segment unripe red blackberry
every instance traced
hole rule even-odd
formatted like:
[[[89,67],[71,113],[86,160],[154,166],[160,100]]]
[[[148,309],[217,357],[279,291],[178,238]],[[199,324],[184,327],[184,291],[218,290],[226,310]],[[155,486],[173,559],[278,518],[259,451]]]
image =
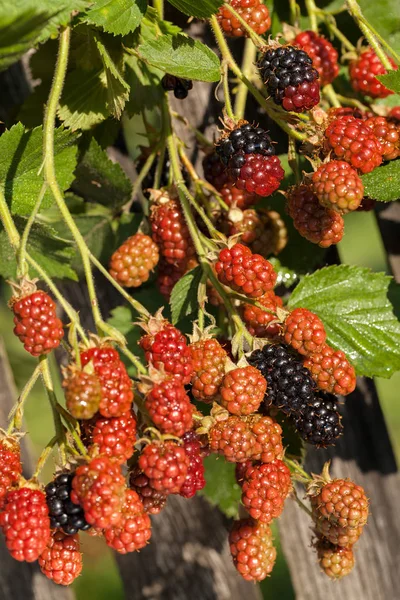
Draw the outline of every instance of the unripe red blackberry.
[[[224,164],[228,165],[233,157],[239,155],[243,156],[253,154],[269,157],[275,155],[275,149],[270,137],[266,131],[260,127],[257,127],[247,122],[239,122],[238,126],[231,130],[227,130],[222,137],[217,143],[216,152]]]
[[[325,131],[325,141],[327,149],[333,151],[334,156],[349,163],[353,168],[357,169],[363,173],[368,173],[377,167],[382,163],[382,156],[384,152],[384,148],[376,136],[372,128],[365,125],[364,121],[350,116],[342,116],[336,118],[330,123]]]
[[[343,432],[343,426],[341,422],[341,417],[338,411],[338,404],[336,396],[324,392],[315,393],[315,396],[313,400],[302,408],[301,414],[297,415],[294,422],[297,431],[303,440],[318,447],[326,447],[335,444],[338,438]]]
[[[150,486],[148,477],[142,472],[140,468],[136,465],[130,473],[129,482],[129,487],[137,493],[143,505],[144,511],[149,514],[159,514],[165,506],[168,497],[163,493],[156,490]]]
[[[330,479],[327,481],[317,479],[310,484],[308,488],[308,494],[310,497],[313,516],[315,521],[325,520],[334,525],[337,525],[343,528],[356,528],[365,526],[367,522],[369,511],[369,502],[367,497],[363,488],[348,479]]]
[[[141,338],[139,343],[145,352],[146,360],[156,369],[164,369],[165,373],[172,375],[181,381],[185,385],[190,383],[193,370],[193,366],[190,349],[187,345],[186,338],[180,331],[165,320],[155,318],[151,319],[146,327],[149,333]]]
[[[313,65],[318,71],[320,79],[320,85],[323,86],[332,83],[339,73],[338,57],[338,53],[329,40],[319,35],[315,31],[308,30],[299,33],[295,38],[293,43],[303,49],[309,55],[312,60]]]
[[[64,373],[63,387],[65,390],[66,408],[75,419],[90,419],[95,415],[99,408],[102,396],[102,389],[100,380],[96,374],[77,369],[74,364]]]
[[[133,383],[129,377],[125,365],[121,360],[117,351],[110,346],[102,345],[103,346],[93,347],[86,350],[81,353],[81,363],[83,368],[91,362],[95,373],[99,380],[101,385],[101,398],[99,407],[99,411],[101,415],[107,418],[121,416],[126,413],[131,409],[133,398]]]
[[[189,465],[187,475],[179,493],[182,496],[186,498],[190,498],[194,496],[196,492],[204,488],[206,482],[204,476],[204,467],[202,455],[202,448],[198,435],[193,431],[188,431],[182,437],[185,451],[189,459]]]
[[[291,188],[290,189],[287,196],[286,212],[292,217],[294,226],[301,235],[310,242],[318,244],[321,248],[326,248],[341,241],[344,233],[344,221],[341,215],[337,211],[323,207],[309,185],[302,184]]]
[[[251,250],[242,244],[236,244],[231,248],[225,248],[219,254],[219,259],[215,266],[219,281],[234,290],[252,298],[257,298],[272,290],[276,282],[277,276],[271,263],[261,256],[257,254],[252,254]]]
[[[326,575],[332,579],[337,580],[349,574],[354,567],[355,561],[353,550],[351,547],[347,548],[334,545],[324,538],[322,536],[315,545],[319,563],[321,568]]]
[[[84,511],[86,521],[91,525],[98,528],[104,529],[119,523],[121,516],[121,508],[123,503],[126,486],[124,478],[119,465],[103,455],[92,459],[89,463],[78,466],[72,481],[72,491],[71,496],[72,502],[81,505]]]
[[[336,350],[325,344],[320,352],[314,353],[307,357],[304,362],[304,365],[310,372],[319,389],[339,395],[347,395],[354,391],[356,384],[356,376],[354,368],[348,361],[343,351]]]
[[[58,347],[64,335],[63,326],[62,321],[56,317],[56,304],[52,298],[45,292],[40,290],[25,294],[22,288],[21,296],[12,296],[10,302],[10,306],[14,314],[14,333],[20,340],[24,344],[24,348],[33,356],[38,356],[49,353],[54,349]],[[29,286],[31,290],[33,286]]]
[[[136,438],[136,420],[131,411],[120,416],[112,418],[99,417],[94,420],[93,428],[91,432],[91,443],[97,446],[98,453],[111,459],[119,464],[125,463],[134,454]]]
[[[272,532],[269,526],[252,519],[243,519],[235,521],[229,535],[229,544],[231,553],[235,567],[244,579],[248,581],[261,581],[271,573],[276,559],[276,550],[273,544]]]
[[[283,452],[282,429],[280,425],[269,416],[264,416],[257,414],[249,417],[246,420],[255,439],[255,443],[252,452],[252,460],[264,463],[269,463],[275,460],[283,458]]]
[[[333,209],[343,214],[357,209],[360,204],[364,194],[364,187],[362,182],[356,171],[346,162],[337,160],[322,164],[312,176],[312,188],[321,205],[329,209]]]
[[[264,397],[267,386],[266,381],[259,371],[259,370],[252,366],[237,368],[230,371],[224,376],[222,383],[219,389],[219,403],[223,406],[232,414],[240,416],[245,416],[257,411]]]
[[[276,460],[271,463],[251,466],[246,470],[242,487],[242,502],[251,517],[258,521],[269,525],[273,519],[279,517],[282,512],[285,500],[291,488],[291,480],[290,471],[281,460]]]
[[[384,75],[387,71],[372,48],[368,48],[360,54],[358,58],[350,63],[349,68],[350,80],[354,90],[372,98],[384,98],[393,93],[380,82],[375,75]],[[397,65],[390,56],[388,59],[391,63],[393,68],[397,70]]]
[[[11,436],[6,436],[0,440],[0,510],[2,509],[7,492],[11,490],[11,488],[17,484],[22,472],[22,468],[20,452],[20,446],[17,440]]]
[[[264,156],[260,154],[237,154],[232,157],[229,166],[229,172],[237,188],[262,197],[267,197],[277,190],[285,174],[280,162],[279,156]]]
[[[383,160],[395,160],[400,154],[400,133],[398,125],[394,122],[387,119],[381,116],[374,116],[365,120],[364,124],[371,129],[378,140],[381,143],[383,151]]]
[[[164,90],[169,91],[173,91],[176,98],[181,100],[186,98],[188,96],[188,92],[193,88],[193,83],[191,80],[180,78],[176,76],[169,74],[165,74],[161,80],[161,84]]]
[[[37,560],[46,547],[50,537],[50,518],[45,495],[41,490],[28,487],[22,487],[18,489],[7,492],[3,509],[0,515],[0,525],[3,531],[7,548],[14,559],[20,561],[32,562]]]
[[[363,530],[362,526],[354,528],[348,527],[342,527],[325,519],[317,519],[315,522],[315,526],[318,533],[324,538],[336,546],[346,548],[352,547],[357,542],[361,535]]]
[[[241,234],[240,238],[240,242],[248,246],[255,253],[261,254],[262,256],[267,257],[271,254],[278,254],[285,247],[287,240],[287,229],[279,214],[274,211],[247,209],[240,215],[239,211],[234,211],[234,220],[229,219],[229,213],[221,219],[220,231],[224,233],[229,237],[234,235]],[[242,217],[239,221],[240,216]]]
[[[106,544],[121,554],[126,554],[130,552],[136,551],[146,546],[151,536],[151,522],[149,516],[145,511],[142,503],[137,493],[131,489],[126,489],[125,496],[121,511],[121,518],[118,524],[106,529],[104,533]]]
[[[326,340],[326,334],[324,326],[322,322],[317,315],[306,309],[302,308],[296,308],[289,313],[285,320],[283,327],[283,339],[285,343],[289,345],[300,354],[307,356],[313,353],[320,352]]]
[[[193,424],[193,407],[187,394],[184,385],[177,379],[173,377],[160,381],[156,381],[146,395],[145,402],[145,407],[150,417],[154,424],[162,433],[169,434],[179,437],[192,428]]]
[[[216,338],[206,338],[192,343],[189,347],[193,363],[192,386],[192,393],[195,398],[204,402],[210,402],[217,393],[223,379],[225,372],[225,363],[228,355]]]
[[[251,335],[264,338],[265,337],[272,338],[280,332],[281,327],[277,321],[277,317],[276,313],[277,309],[283,306],[283,302],[281,298],[275,295],[271,290],[256,300],[271,312],[267,312],[251,304],[243,304],[243,319]]]
[[[394,106],[390,111],[388,115],[389,118],[394,120],[395,121],[400,121],[400,106]]]
[[[151,209],[150,219],[152,231],[152,239],[157,244],[160,253],[167,263],[177,266],[182,265],[186,265],[189,259],[195,255],[195,251],[186,222],[183,216],[179,203],[175,200],[163,194],[152,206]]]
[[[46,547],[38,558],[39,566],[43,574],[49,579],[60,585],[68,586],[81,574],[82,568],[82,554],[80,551],[79,535],[66,535],[65,533],[55,530],[52,534]]]
[[[177,265],[173,265],[168,263],[163,259],[159,262],[156,283],[161,294],[169,301],[173,289],[176,283],[190,270],[196,267],[198,263],[194,256],[188,262]]]
[[[252,459],[256,441],[255,437],[251,431],[249,424],[237,416],[232,416],[223,421],[217,421],[211,428],[209,432],[209,443],[211,451],[223,455],[228,462],[241,463]]]
[[[254,31],[259,35],[264,34],[271,26],[271,20],[268,8],[261,0],[230,0],[230,4]],[[239,37],[248,36],[248,34],[236,17],[223,5],[217,14],[217,18],[225,34],[229,37]]]
[[[243,210],[258,203],[260,201],[260,197],[255,194],[237,188],[234,182],[229,182],[225,184],[221,187],[219,191],[224,202],[230,207],[237,207]]]
[[[318,71],[313,67],[312,58],[303,50],[289,45],[269,49],[262,55],[258,63],[258,67],[263,81],[266,85],[269,94],[277,104],[281,105],[287,111],[303,112],[312,108],[320,101],[319,84],[318,80],[319,76]]]
[[[188,472],[190,461],[185,451],[184,447],[179,445],[172,441],[167,440],[166,442],[155,441],[145,446],[142,451],[139,458],[138,466],[148,478],[150,486],[166,495],[179,493],[185,481]]]
[[[110,260],[110,275],[121,285],[125,287],[138,287],[148,280],[151,272],[157,264],[159,260],[159,252],[158,247],[149,236],[137,232],[136,234],[128,238],[113,254]]]

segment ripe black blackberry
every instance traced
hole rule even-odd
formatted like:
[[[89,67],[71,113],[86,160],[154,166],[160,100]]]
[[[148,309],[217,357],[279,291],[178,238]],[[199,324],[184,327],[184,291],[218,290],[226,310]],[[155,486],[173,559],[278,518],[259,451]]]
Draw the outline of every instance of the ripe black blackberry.
[[[258,65],[262,79],[275,103],[281,105],[287,111],[301,112],[309,110],[319,102],[320,96],[318,80],[319,76],[318,72],[313,66],[312,59],[304,50],[291,46],[284,46],[276,48],[272,48],[266,51],[259,60]]]
[[[306,406],[301,415],[295,419],[295,425],[298,432],[302,439],[311,444],[321,447],[326,447],[335,443],[336,439],[343,433],[343,426],[341,422],[341,417],[338,411],[338,404],[337,397],[332,394],[320,391],[316,394],[314,399],[310,404]]]
[[[271,156],[275,154],[275,150],[270,137],[264,129],[254,126],[249,123],[246,123],[233,130],[226,136],[220,139],[216,147],[216,151],[222,162],[227,165],[232,157],[238,154],[243,155],[256,154],[264,156]]]
[[[55,529],[60,528],[68,535],[74,535],[80,530],[87,531],[90,527],[84,517],[84,512],[81,506],[76,504],[71,501],[70,496],[72,488],[72,480],[75,473],[68,473],[59,475],[45,487],[47,505],[49,509],[50,522],[51,528]]]
[[[289,349],[283,345],[268,344],[261,350],[255,350],[248,359],[250,364],[258,368],[267,381],[267,390],[264,401],[265,408],[272,404],[280,409],[288,416],[300,417],[302,411],[308,404],[312,404],[315,398],[315,384],[309,372]]]
[[[183,79],[169,74],[165,74],[161,81],[162,87],[167,91],[173,91],[176,98],[179,99],[185,99],[188,95],[188,91],[193,88],[193,84],[191,80]]]

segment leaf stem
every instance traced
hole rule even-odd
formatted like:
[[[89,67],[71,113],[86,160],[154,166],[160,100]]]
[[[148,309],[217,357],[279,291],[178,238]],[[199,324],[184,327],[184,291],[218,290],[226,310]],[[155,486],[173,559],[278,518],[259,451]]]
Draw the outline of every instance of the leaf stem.
[[[30,232],[38,212],[40,210],[41,204],[47,188],[47,184],[48,183],[44,182],[39,193],[38,198],[26,224],[24,231],[20,240],[18,255],[18,259],[17,276],[22,277],[26,275],[28,270],[26,263],[26,252],[27,244]]]
[[[257,49],[250,39],[246,39],[245,44],[241,68],[242,73],[250,80],[252,75],[254,62],[255,62]],[[235,102],[235,109],[234,109],[237,119],[243,119],[244,117],[248,92],[248,88],[244,81],[240,81],[237,92]]]

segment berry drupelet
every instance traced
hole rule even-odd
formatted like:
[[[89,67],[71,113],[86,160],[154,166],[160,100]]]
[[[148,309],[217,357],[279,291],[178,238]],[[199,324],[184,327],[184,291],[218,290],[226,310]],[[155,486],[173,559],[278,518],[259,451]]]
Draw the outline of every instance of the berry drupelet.
[[[338,53],[331,43],[325,38],[310,30],[299,33],[294,40],[294,43],[304,50],[311,58],[314,66],[319,73],[321,86],[331,83],[336,78],[339,73],[338,57]]]
[[[318,447],[326,447],[334,444],[343,431],[343,426],[341,422],[341,417],[338,411],[338,404],[336,396],[328,393],[320,392],[315,395],[315,399],[304,408],[301,415],[295,419],[295,425],[298,432],[303,440]]]
[[[372,48],[368,48],[360,54],[358,58],[350,63],[349,68],[349,73],[352,86],[354,90],[372,98],[384,98],[394,93],[383,85],[375,76],[387,73],[386,69]],[[392,58],[388,57],[394,69],[398,68]]]
[[[47,505],[49,510],[50,522],[51,529],[61,529],[66,535],[74,535],[80,530],[87,531],[91,526],[85,521],[84,512],[81,506],[72,502],[71,498],[72,484],[74,473],[65,473],[59,475],[45,487]]]
[[[216,151],[222,162],[227,165],[232,157],[238,154],[246,155],[251,154],[258,154],[264,156],[271,156],[275,154],[275,149],[270,137],[265,130],[246,122],[232,130],[219,141],[216,147]]]
[[[258,65],[262,79],[266,83],[267,90],[275,102],[288,111],[302,112],[312,108],[320,101],[319,85],[318,80],[319,76],[318,71],[314,68],[312,59],[304,50],[291,46],[284,46],[276,48],[270,48],[260,58]]]
[[[169,74],[165,74],[161,81],[162,86],[164,90],[169,91],[174,91],[174,96],[178,99],[184,99],[188,96],[188,92],[193,88],[193,84],[191,80],[183,79]]]
[[[268,8],[261,0],[231,0],[230,4],[246,22],[258,35],[264,34],[271,26],[271,20]],[[240,21],[235,17],[224,4],[217,14],[217,18],[225,34],[229,37],[239,37],[248,36],[247,32]]]

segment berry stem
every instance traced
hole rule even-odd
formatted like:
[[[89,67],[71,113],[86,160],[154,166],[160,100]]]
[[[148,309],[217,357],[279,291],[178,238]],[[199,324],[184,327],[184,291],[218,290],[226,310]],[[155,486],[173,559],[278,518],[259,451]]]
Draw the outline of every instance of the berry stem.
[[[38,479],[39,475],[48,459],[52,452],[54,447],[57,443],[57,436],[54,436],[48,443],[41,453],[37,463],[35,471],[31,479]]]
[[[247,33],[252,42],[256,47],[261,48],[265,46],[266,44],[265,40],[254,31],[253,29],[232,6],[230,3],[227,3],[223,6],[239,21],[243,28]]]
[[[324,95],[329,101],[333,107],[341,107],[341,104],[335,91],[332,85],[333,84],[328,84],[323,87],[322,91]]]
[[[228,66],[228,62],[225,60],[222,67],[222,77],[224,94],[225,110],[229,118],[235,121],[236,119],[233,111],[230,94],[229,85]]]
[[[156,146],[146,160],[143,166],[138,174],[134,184],[132,188],[131,198],[123,208],[123,213],[127,214],[130,213],[131,207],[134,201],[144,179],[150,170],[156,158],[157,154],[158,146]],[[148,207],[145,200],[141,200],[142,208],[145,215]]]
[[[15,225],[13,220],[7,203],[4,194],[0,188],[0,218],[4,228],[7,234],[10,244],[17,254],[19,248],[20,238],[19,233]]]
[[[30,232],[36,217],[40,209],[42,201],[46,191],[48,183],[44,182],[39,193],[39,195],[34,207],[28,219],[19,244],[19,248],[17,257],[18,261],[17,272],[17,276],[20,278],[28,274],[28,268],[26,262],[26,252],[27,244]]]
[[[342,44],[345,48],[351,52],[356,52],[356,48],[347,38],[337,27],[333,19],[326,18],[325,23],[329,30]]]
[[[66,460],[65,451],[65,430],[63,425],[57,408],[58,404],[55,394],[54,388],[49,366],[48,357],[42,355],[39,359],[42,378],[52,410],[57,442],[58,443],[62,464],[65,464]]]
[[[302,482],[303,483],[307,483],[311,481],[312,479],[304,469],[299,465],[297,461],[291,459],[286,456],[285,456],[283,460],[288,467],[297,479],[297,480]]]
[[[155,9],[156,9],[160,20],[163,20],[164,18],[164,4],[163,0],[153,0],[153,5]]]
[[[388,71],[393,70],[393,67],[385,52],[384,52],[369,23],[364,17],[356,0],[346,0],[347,4],[348,10],[363,34],[384,66]]]
[[[229,67],[238,78],[241,81],[245,84],[250,92],[260,105],[266,112],[270,118],[274,120],[287,134],[301,141],[305,141],[308,136],[292,128],[284,121],[277,116],[277,111],[271,107],[267,101],[259,91],[242,72],[233,57],[227,43],[216,17],[213,15],[210,19],[210,23],[212,28],[218,45],[223,58],[227,61]]]
[[[162,172],[163,170],[164,163],[166,152],[165,140],[164,139],[160,149],[160,150],[156,167],[153,184],[154,189],[159,189],[161,185]],[[148,214],[148,205],[146,208]]]
[[[245,77],[250,81],[253,71],[253,67],[256,57],[257,49],[250,39],[246,39],[245,44],[242,63],[241,70]],[[234,112],[239,120],[244,118],[248,92],[248,88],[244,81],[240,81],[236,95]]]
[[[69,26],[61,32],[59,40],[59,48],[53,81],[49,96],[44,118],[43,139],[44,173],[45,179],[52,193],[63,218],[69,228],[72,235],[79,249],[85,274],[90,302],[95,324],[97,328],[102,321],[101,313],[99,308],[87,246],[65,202],[57,181],[54,159],[54,135],[56,115],[58,105],[61,95],[67,69],[70,43],[70,36],[71,32]]]
[[[318,33],[317,11],[317,8],[315,4],[314,0],[305,0],[306,8],[309,16],[310,22],[310,27],[313,32]]]
[[[296,1],[297,0],[289,0],[290,10],[290,21],[291,25],[297,27],[298,25],[301,13],[300,8]]]
[[[9,423],[7,431],[7,435],[11,434],[14,428],[20,430],[22,426],[23,412],[23,408],[26,401],[40,374],[41,370],[40,364],[38,364],[27,382],[23,388],[19,396],[17,401],[11,410],[8,416]]]
[[[312,518],[312,513],[308,507],[302,502],[298,496],[297,492],[294,486],[293,487],[293,495],[296,502],[301,509],[311,518]]]
[[[288,162],[291,169],[295,177],[296,183],[300,183],[301,177],[298,160],[298,155],[295,142],[292,138],[289,138],[288,149]]]

